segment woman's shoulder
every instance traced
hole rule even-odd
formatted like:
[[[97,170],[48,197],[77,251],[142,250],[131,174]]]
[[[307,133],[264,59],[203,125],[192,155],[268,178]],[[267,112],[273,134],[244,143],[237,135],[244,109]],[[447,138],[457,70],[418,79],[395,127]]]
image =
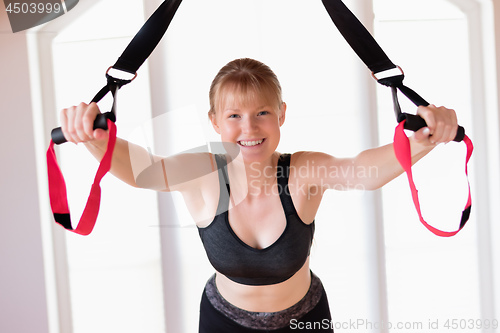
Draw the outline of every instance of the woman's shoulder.
[[[216,158],[214,154],[207,152],[188,152],[166,157],[155,164],[160,164],[161,170],[170,190],[183,192],[195,188],[208,176],[217,170]]]
[[[324,165],[334,165],[339,159],[329,154],[323,152],[311,151],[299,151],[290,154],[291,156],[291,166],[304,167],[310,167]]]
[[[343,169],[348,160],[341,158],[337,158],[329,154],[323,152],[309,151],[300,151],[292,154],[290,166],[292,170],[291,177],[298,180],[300,182],[316,186],[319,184],[328,184],[337,182],[338,171]]]

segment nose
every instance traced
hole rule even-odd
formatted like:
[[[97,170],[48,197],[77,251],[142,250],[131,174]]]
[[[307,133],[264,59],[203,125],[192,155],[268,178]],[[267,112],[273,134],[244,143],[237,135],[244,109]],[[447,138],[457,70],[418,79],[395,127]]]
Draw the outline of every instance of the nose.
[[[245,117],[241,125],[242,127],[242,131],[245,133],[251,133],[257,131],[258,127],[257,120],[253,117]]]

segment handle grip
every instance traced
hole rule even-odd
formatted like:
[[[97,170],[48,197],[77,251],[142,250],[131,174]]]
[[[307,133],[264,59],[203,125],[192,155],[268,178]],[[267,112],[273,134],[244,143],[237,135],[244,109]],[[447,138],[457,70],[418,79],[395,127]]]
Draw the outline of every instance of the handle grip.
[[[116,118],[113,112],[108,112],[101,114],[97,115],[96,119],[94,120],[93,127],[94,130],[100,128],[98,129],[108,130],[107,119],[109,119],[114,122],[116,121]],[[67,142],[67,141],[63,134],[61,127],[57,127],[59,128],[54,128],[51,132],[51,137],[53,142],[58,145]]]
[[[417,115],[402,113],[399,117],[398,121],[401,122],[401,121],[406,119],[405,125],[404,128],[412,131],[416,131],[420,129],[421,128],[428,126],[427,125],[424,119]],[[465,131],[463,127],[462,126],[458,126],[457,132],[456,136],[453,141],[457,142],[461,142],[464,139],[465,135]]]

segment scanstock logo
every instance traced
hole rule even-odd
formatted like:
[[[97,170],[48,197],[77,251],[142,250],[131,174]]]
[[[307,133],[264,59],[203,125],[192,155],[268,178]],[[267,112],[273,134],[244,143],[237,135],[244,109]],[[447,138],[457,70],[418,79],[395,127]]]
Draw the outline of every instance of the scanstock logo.
[[[47,1],[37,0],[33,1],[25,0],[18,1],[4,0],[4,2],[9,19],[12,30],[14,33],[31,28],[50,21],[63,15],[72,9],[77,5],[78,0],[45,0]]]

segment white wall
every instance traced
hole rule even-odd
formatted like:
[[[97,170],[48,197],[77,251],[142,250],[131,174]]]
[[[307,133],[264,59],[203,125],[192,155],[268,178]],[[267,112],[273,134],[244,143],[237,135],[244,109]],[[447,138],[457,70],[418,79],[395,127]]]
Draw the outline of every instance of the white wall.
[[[13,34],[2,2],[0,6],[0,102],[1,127],[0,136],[0,189],[1,193],[0,206],[0,332],[21,333],[31,332],[44,333],[48,332],[48,324],[43,257],[34,142],[33,125],[26,37],[26,33]]]

